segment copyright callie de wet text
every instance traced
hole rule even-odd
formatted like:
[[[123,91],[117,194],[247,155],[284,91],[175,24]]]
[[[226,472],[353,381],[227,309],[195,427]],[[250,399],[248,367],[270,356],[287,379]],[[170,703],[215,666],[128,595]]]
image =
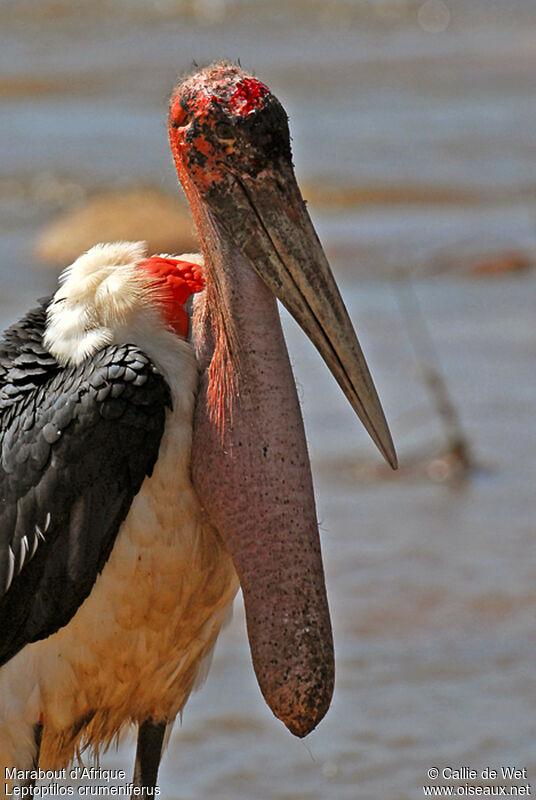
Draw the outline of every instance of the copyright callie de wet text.
[[[424,796],[444,797],[479,796],[498,796],[509,797],[528,796],[532,795],[531,785],[528,781],[527,768],[508,766],[501,766],[494,768],[489,766],[479,769],[475,769],[464,766],[455,768],[449,766],[441,768],[432,767],[427,770],[427,778],[432,781],[445,781],[442,785],[436,784],[423,786]],[[474,783],[485,780],[485,784]]]

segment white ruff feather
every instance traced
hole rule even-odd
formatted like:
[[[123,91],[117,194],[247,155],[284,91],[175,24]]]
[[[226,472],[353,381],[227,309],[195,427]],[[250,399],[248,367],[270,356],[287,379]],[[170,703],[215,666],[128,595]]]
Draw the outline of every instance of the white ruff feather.
[[[162,347],[161,339],[178,338],[167,327],[158,302],[152,279],[136,265],[147,256],[145,242],[117,242],[110,244],[100,244],[93,247],[63,271],[60,285],[48,310],[44,344],[61,364],[77,365],[108,344],[135,343],[159,366],[158,354]],[[188,254],[180,258],[202,265],[202,257],[197,254]]]

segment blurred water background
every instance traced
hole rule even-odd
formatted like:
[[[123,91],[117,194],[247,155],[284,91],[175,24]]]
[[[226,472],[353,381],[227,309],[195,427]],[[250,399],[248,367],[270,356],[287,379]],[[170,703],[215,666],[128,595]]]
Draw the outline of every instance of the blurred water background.
[[[536,561],[534,553],[536,383],[535,379],[536,143],[536,5],[533,0],[205,0],[0,0],[0,321],[4,327],[54,286],[57,269],[43,266],[34,253],[39,235],[54,219],[100,191],[138,186],[177,191],[166,139],[166,103],[176,77],[196,63],[236,58],[270,85],[289,111],[298,176],[371,364],[400,453],[400,475],[387,475],[319,358],[285,314],[284,323],[301,394],[314,470],[337,657],[337,683],[333,705],[324,722],[305,742],[294,740],[268,711],[255,684],[239,600],[230,626],[221,636],[206,686],[187,704],[182,725],[177,725],[160,773],[164,796],[184,800],[408,800],[422,796],[428,768],[524,766],[536,791]],[[459,463],[427,391],[413,346],[423,335],[423,319],[436,351],[427,368],[440,369],[460,417],[471,464]],[[105,756],[101,766],[133,768],[133,742]],[[412,302],[405,318],[404,296]]]

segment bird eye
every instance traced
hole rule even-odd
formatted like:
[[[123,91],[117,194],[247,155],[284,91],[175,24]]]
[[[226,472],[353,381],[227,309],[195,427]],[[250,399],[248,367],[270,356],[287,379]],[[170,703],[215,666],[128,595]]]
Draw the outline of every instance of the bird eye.
[[[174,128],[184,127],[189,121],[189,116],[185,110],[177,103],[176,108],[172,108],[171,115],[171,126]]]
[[[230,124],[222,122],[220,122],[215,125],[215,133],[218,139],[226,141],[233,140],[235,139],[235,132]]]

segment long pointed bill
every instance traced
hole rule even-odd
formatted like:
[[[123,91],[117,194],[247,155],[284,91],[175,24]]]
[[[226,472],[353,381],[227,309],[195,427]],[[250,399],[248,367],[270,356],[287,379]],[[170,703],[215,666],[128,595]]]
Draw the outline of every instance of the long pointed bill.
[[[386,420],[365,359],[330,268],[307,211],[290,164],[278,163],[277,179],[268,171],[259,173],[256,177],[228,175],[229,185],[224,193],[209,193],[206,199],[223,227],[265,283],[293,316],[317,348],[371,437],[390,465],[396,469],[397,458]]]

